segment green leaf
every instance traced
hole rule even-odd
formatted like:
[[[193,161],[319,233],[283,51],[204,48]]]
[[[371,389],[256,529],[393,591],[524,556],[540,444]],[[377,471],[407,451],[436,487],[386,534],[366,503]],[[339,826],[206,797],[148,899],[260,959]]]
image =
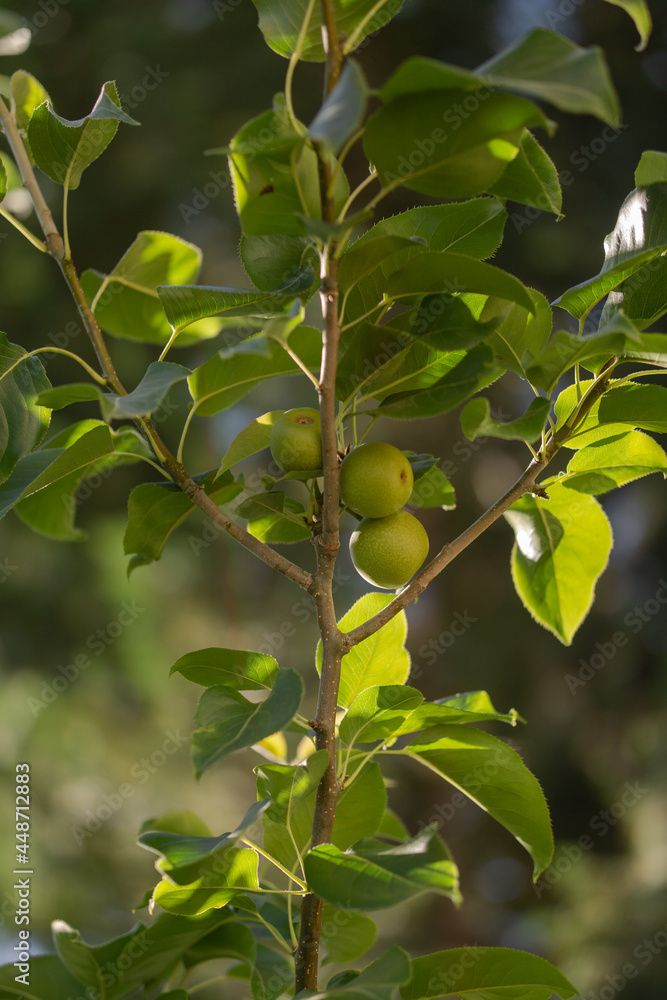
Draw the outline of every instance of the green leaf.
[[[667,367],[667,335],[661,334],[649,334],[640,334],[639,343],[629,345],[624,351],[623,356],[625,359],[643,361],[661,367]]]
[[[352,783],[347,783],[340,795],[338,801],[332,839],[332,843],[341,850],[346,850],[362,838],[372,836],[377,832],[387,806],[387,795],[381,771],[377,763],[367,763]]]
[[[606,424],[610,425],[603,436],[610,437],[616,429],[615,425],[624,425],[658,433],[667,433],[667,388],[662,386],[631,383],[616,385],[612,383],[611,388],[591,408],[585,420],[577,429],[577,435],[583,435],[598,426]],[[568,403],[575,404],[576,398],[572,392],[565,390],[558,399],[561,407],[566,407]],[[577,439],[576,436],[567,443],[570,448]],[[580,443],[574,447],[582,447]],[[586,384],[582,383],[582,390]],[[628,430],[627,426],[621,430]]]
[[[282,729],[289,723],[298,709],[303,693],[303,680],[292,668],[279,671],[273,688],[266,700],[258,704],[249,701],[236,691],[220,685],[207,688],[200,700],[195,717],[196,728],[192,737],[192,756],[195,773],[198,778],[213,764],[234,752],[254,744]]]
[[[642,154],[638,165],[635,172],[635,184],[637,188],[647,186],[656,183],[663,183],[667,182],[667,153],[651,150],[646,150]]]
[[[132,392],[123,396],[108,394],[104,397],[106,416],[108,420],[128,419],[133,417],[148,415],[161,406],[173,385],[186,379],[192,374],[190,370],[178,364],[158,361],[150,364],[140,382]]]
[[[253,494],[243,500],[236,508],[235,513],[240,517],[251,520],[263,517],[269,514],[281,513],[285,507],[286,493],[277,491],[275,492],[261,493]]]
[[[182,915],[197,916],[204,914],[211,909],[223,907],[232,899],[241,893],[259,888],[258,877],[258,854],[253,850],[246,848],[238,848],[231,846],[223,850],[200,866],[201,876],[188,885],[173,885],[166,877],[157,885],[153,896],[154,902],[169,912]]]
[[[638,431],[632,431],[619,437],[588,446],[577,451],[570,460],[566,472],[557,481],[568,488],[583,493],[598,495],[654,472],[661,472],[667,477],[667,456],[663,450],[651,437]]]
[[[269,446],[272,428],[276,420],[283,414],[284,410],[276,410],[264,414],[256,418],[241,431],[232,441],[223,457],[220,469],[223,472],[242,460],[253,455]]]
[[[407,420],[436,416],[453,409],[472,395],[492,382],[500,374],[490,348],[484,343],[470,350],[447,374],[429,387],[403,391],[386,397],[373,413],[378,415]]]
[[[138,842],[141,846],[157,855],[158,859],[155,863],[156,870],[174,884],[187,885],[200,877],[203,870],[213,867],[210,862],[222,855],[256,824],[269,805],[269,799],[251,804],[240,824],[234,831],[223,834],[218,837],[187,835],[154,829],[146,831],[139,836]]]
[[[306,511],[302,504],[290,497],[286,496],[281,510],[274,513],[264,514],[258,517],[252,517],[248,522],[247,529],[251,535],[269,544],[287,544],[312,539],[311,529],[305,524]]]
[[[342,659],[338,704],[347,709],[357,695],[368,688],[375,686],[380,681],[401,684],[406,680],[410,669],[410,658],[404,644],[407,636],[407,619],[403,610],[377,632],[356,645]],[[347,632],[366,622],[390,602],[392,596],[376,593],[369,593],[360,598],[338,623],[340,630]],[[321,644],[317,646],[317,667],[321,669]]]
[[[667,257],[661,256],[654,259],[631,275],[615,290],[610,293],[600,318],[600,324],[615,319],[621,309],[636,328],[643,329],[651,325],[667,312]]]
[[[366,106],[368,90],[363,72],[355,60],[349,60],[345,65],[337,82],[308,128],[308,136],[326,152],[336,153],[357,130],[362,122]]]
[[[562,191],[557,170],[551,159],[527,128],[522,135],[518,154],[508,165],[498,181],[488,191],[500,199],[513,201],[551,212],[560,217],[562,205]]]
[[[172,330],[159,298],[158,287],[168,285],[188,285],[196,281],[201,267],[202,255],[198,247],[169,233],[149,230],[140,232],[134,241],[108,275],[92,270],[83,271],[81,284],[101,326],[107,333],[120,338],[163,345],[170,339]],[[176,346],[184,346],[217,335],[222,324],[214,320],[208,319],[190,327],[175,340]]]
[[[304,135],[296,132],[287,112],[282,95],[277,95],[272,109],[247,122],[233,138],[225,151],[228,156],[236,207],[244,233],[248,236],[276,235],[301,236],[305,230],[302,215],[320,221],[322,217],[317,153],[306,144]],[[333,198],[336,214],[344,207],[349,191],[344,172],[338,170]],[[335,161],[329,156],[327,160],[333,173]]]
[[[186,968],[191,968],[203,962],[219,958],[230,958],[247,963],[250,967],[254,966],[257,948],[257,942],[250,928],[237,921],[228,920],[227,922],[216,928],[189,948],[182,958]]]
[[[653,267],[652,261],[667,249],[667,183],[662,183],[636,189],[623,201],[614,230],[604,239],[605,259],[600,273],[593,278],[570,288],[553,303],[566,310],[577,319],[583,318],[606,295],[627,279],[646,265]],[[622,293],[616,297],[615,304],[619,308],[623,303]]]
[[[508,440],[523,440],[529,442],[533,441],[541,435],[551,408],[550,400],[540,397],[535,398],[521,417],[508,422],[496,420],[491,414],[489,399],[480,397],[470,401],[462,410],[460,418],[463,432],[471,441],[480,436],[496,437]]]
[[[15,116],[18,127],[25,133],[35,110],[39,105],[50,100],[48,93],[42,85],[32,74],[20,69],[13,73],[11,79],[11,90]],[[28,152],[34,164],[34,160],[28,146]]]
[[[639,344],[639,335],[633,324],[621,313],[616,313],[598,332],[585,336],[581,336],[562,330],[555,333],[535,359],[526,369],[526,374],[531,384],[549,393],[553,392],[561,376],[577,364],[582,364],[591,370],[599,368],[610,356],[623,354],[627,344]]]
[[[478,258],[491,257],[501,242],[506,214],[499,201],[489,198],[477,198],[465,202],[420,207],[380,221],[348,248],[341,256],[339,274],[341,293],[341,321],[346,328],[342,334],[343,345],[349,344],[360,317],[367,317],[383,299],[386,283],[390,274],[400,269],[407,260],[428,250],[439,252],[448,251]]]
[[[328,904],[324,904],[322,915],[322,927],[321,936],[327,950],[326,962],[348,963],[364,955],[375,943],[377,928],[375,922],[365,914],[352,911],[345,911]]]
[[[574,634],[588,612],[592,603],[596,581],[606,566],[612,543],[611,527],[603,511],[592,497],[569,489],[557,483],[549,487],[549,501],[533,495],[522,496],[504,515],[517,535],[512,554],[512,574],[517,593],[533,617],[553,633],[566,645],[570,645]]]
[[[244,348],[258,338],[254,336],[242,344],[214,356],[195,370],[188,381],[198,414],[202,416],[210,416],[232,405],[265,379],[284,375],[300,374],[300,369],[292,359],[276,342],[268,341],[268,356],[249,353]],[[300,326],[289,336],[289,346],[301,359],[308,368],[314,371],[319,370],[321,351],[321,333],[310,326]]]
[[[422,956],[411,961],[411,979],[401,990],[402,1000],[433,1000],[437,997],[455,995],[466,1000],[550,1000],[555,993],[564,1000],[571,1000],[578,995],[576,988],[551,964],[539,956],[509,948],[475,946],[448,950]]]
[[[219,685],[229,688],[235,691],[262,690],[270,691],[274,685],[279,672],[277,661],[269,655],[252,652],[214,647],[210,647],[191,652],[179,658],[170,669],[170,675],[177,672],[194,683],[207,687]]]
[[[477,723],[485,721],[503,721],[515,726],[520,717],[514,708],[508,713],[499,713],[494,707],[486,691],[471,692],[463,695],[457,695],[434,702],[424,702],[422,693],[411,687],[400,685],[382,685],[365,690],[354,700],[340,725],[340,739],[349,746],[353,743],[392,742],[400,735],[411,733],[436,725]]]
[[[73,976],[91,992],[104,991],[103,995],[110,1000],[119,1000],[127,994],[127,985],[122,970],[109,977],[109,967],[115,967],[123,953],[131,943],[136,943],[137,936],[135,930],[99,946],[88,946],[82,939],[80,933],[58,919],[52,926],[54,943],[63,962]]]
[[[364,134],[364,149],[369,160],[376,167],[382,187],[402,185],[412,190],[438,198],[461,198],[479,194],[490,189],[499,179],[510,162],[518,153],[524,128],[537,125],[546,127],[548,123],[540,108],[521,97],[486,90],[472,96],[468,90],[433,87],[415,93],[415,79],[409,76],[404,89],[397,79],[400,69],[381,91],[381,96],[387,101],[367,122]]]
[[[387,0],[338,0],[333,0],[334,17],[339,36],[346,39],[344,52],[352,52],[368,34],[376,32],[397,14],[402,6],[402,0],[393,5]],[[259,14],[259,26],[269,47],[282,56],[289,58],[294,52],[308,6],[308,0],[253,0]],[[322,14],[319,6],[315,4],[300,54],[301,60],[323,62],[326,58],[322,37]]]
[[[316,847],[305,856],[304,865],[309,888],[318,896],[341,909],[374,910],[393,906],[425,891],[432,891],[450,898],[458,905],[460,901],[457,870],[444,843],[434,827],[428,827],[407,843],[389,846],[385,843],[370,839],[360,841],[353,850],[343,852],[332,844],[324,844]]]
[[[128,522],[124,538],[124,552],[133,557],[130,563],[130,571],[142,565],[147,565],[160,558],[164,546],[171,533],[196,509],[189,497],[178,487],[170,483],[144,483],[132,490],[128,502]],[[211,484],[211,474],[193,476],[194,481],[205,489],[208,496],[221,506],[231,502],[243,489],[242,484],[233,480],[230,473]]]
[[[100,460],[121,454],[121,448],[117,447],[117,441],[122,445],[128,438],[128,431],[123,431],[113,436],[108,426],[100,421],[89,420],[72,426],[37,451],[24,456],[17,464],[9,477],[0,488],[0,517],[20,501],[55,483],[61,483],[67,479],[67,487],[71,485],[71,475],[79,474],[79,481],[95,468]],[[140,442],[138,435],[131,431],[132,439]]]
[[[57,183],[70,190],[76,189],[79,185],[82,173],[104,150],[115,136],[119,121],[134,125],[139,124],[122,110],[115,83],[111,81],[104,84],[92,111],[84,118],[72,121],[62,118],[54,112],[50,102],[42,103],[34,110],[29,123],[27,133],[32,154],[39,169]]]
[[[103,393],[102,387],[94,383],[73,383],[50,388],[40,392],[36,402],[41,406],[57,410],[76,403],[94,401],[101,401]]]
[[[49,388],[50,384],[40,360],[36,357],[27,357],[27,352],[20,346],[10,343],[4,333],[0,333],[0,483],[6,479],[22,457],[31,451],[42,441],[48,429],[51,414],[49,409],[38,402],[39,394]]]
[[[613,126],[620,124],[620,107],[603,52],[599,47],[581,48],[560,34],[543,28],[535,28],[510,46],[477,69],[476,73],[491,86],[515,90],[546,101],[562,110],[579,114],[591,114]]]
[[[311,1000],[399,1000],[399,987],[408,981],[410,972],[410,965],[407,953],[398,946],[394,945],[359,974],[353,971],[341,973],[330,980],[323,992],[308,994],[304,991],[296,995],[304,1000],[309,996]]]
[[[293,284],[297,279],[301,284],[307,267],[312,275],[310,289],[302,289],[298,295],[305,302],[319,287],[319,278],[317,270],[317,252],[312,239],[308,236],[285,235],[279,234],[251,236],[242,235],[240,245],[240,254],[243,265],[255,286],[262,291],[272,292]]]
[[[327,767],[328,755],[326,751],[317,751],[308,757],[304,763],[299,765],[263,764],[256,768],[258,797],[270,799],[270,804],[263,817],[264,837],[264,849],[291,870],[297,861],[297,851],[301,854],[309,847],[312,831],[314,802],[316,789]]]
[[[414,484],[412,492],[408,500],[408,505],[415,506],[422,509],[430,509],[438,507],[448,510],[456,507],[456,500],[453,486],[445,474],[434,464],[424,471],[417,472],[411,460],[414,477]],[[414,456],[408,455],[409,460]]]
[[[532,312],[535,308],[533,300],[525,286],[513,276],[490,264],[459,254],[444,252],[436,253],[429,251],[407,261],[400,269],[389,276],[385,290],[387,298],[392,301],[399,301],[410,297],[445,293],[478,292],[515,302]]]
[[[532,313],[516,303],[510,304],[495,297],[488,298],[482,307],[480,316],[482,320],[496,320],[497,326],[485,342],[493,349],[495,359],[505,368],[527,379],[526,370],[548,341],[552,328],[552,311],[545,297],[540,293],[532,289],[527,289],[534,306]]]
[[[485,732],[464,726],[439,725],[418,735],[400,752],[416,759],[457,787],[508,830],[533,858],[535,880],[550,863],[554,848],[553,838],[547,805],[538,781],[525,766],[516,752],[505,743]]]
[[[30,957],[29,970],[29,987],[16,983],[17,970],[13,963],[0,967],[0,1000],[68,1000],[81,994],[83,986],[68,970],[58,955],[39,955]]]
[[[285,313],[296,297],[292,294],[270,293],[240,289],[211,287],[191,285],[179,286],[160,286],[157,290],[163,309],[174,332],[182,330],[194,323],[203,319],[219,316],[224,320],[218,325],[238,325],[238,318],[244,318],[255,321],[254,326],[261,326],[263,321],[267,318]]]
[[[646,0],[605,0],[609,3],[624,9],[633,20],[640,36],[640,41],[635,47],[635,51],[642,51],[646,48],[652,29],[652,17]]]

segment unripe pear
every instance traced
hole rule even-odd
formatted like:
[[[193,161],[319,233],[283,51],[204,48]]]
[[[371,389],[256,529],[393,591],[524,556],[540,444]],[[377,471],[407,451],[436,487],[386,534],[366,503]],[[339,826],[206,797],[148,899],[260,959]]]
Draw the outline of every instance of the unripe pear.
[[[322,454],[320,420],[319,410],[311,408],[294,408],[283,413],[274,423],[270,437],[270,450],[275,461],[285,472],[318,470],[322,468]]]
[[[396,446],[383,442],[372,442],[355,447],[343,461],[340,471],[340,482],[341,496],[345,505],[363,517],[382,518],[399,511],[408,500],[412,492],[414,479],[410,464],[406,456]]]
[[[422,524],[409,512],[402,510],[382,518],[364,518],[351,537],[349,546],[353,564],[361,576],[373,585],[385,589],[394,589],[402,586],[409,581],[425,560],[429,546],[428,536]]]

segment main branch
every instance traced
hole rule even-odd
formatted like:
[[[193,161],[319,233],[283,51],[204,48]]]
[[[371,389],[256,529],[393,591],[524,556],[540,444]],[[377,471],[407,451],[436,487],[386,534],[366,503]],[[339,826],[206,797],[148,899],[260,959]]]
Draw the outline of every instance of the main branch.
[[[317,790],[311,842],[312,847],[331,841],[339,791],[336,769],[335,725],[342,656],[344,651],[342,635],[337,625],[333,596],[333,576],[339,545],[339,495],[338,442],[335,424],[336,412],[335,388],[340,331],[338,317],[338,282],[334,243],[330,243],[322,254],[321,295],[323,322],[323,347],[319,386],[324,482],[321,531],[317,538],[317,569],[311,591],[315,604],[322,643],[322,665],[316,718],[314,724],[317,749],[326,749],[329,762]],[[311,893],[305,896],[302,904],[299,942],[295,958],[295,991],[317,988],[323,900]],[[336,32],[332,0],[322,0],[322,11],[327,40],[327,76],[325,92],[330,92],[339,77],[342,57]],[[330,162],[318,152],[318,160],[322,217],[327,223],[336,221],[333,200],[329,193],[331,178]]]

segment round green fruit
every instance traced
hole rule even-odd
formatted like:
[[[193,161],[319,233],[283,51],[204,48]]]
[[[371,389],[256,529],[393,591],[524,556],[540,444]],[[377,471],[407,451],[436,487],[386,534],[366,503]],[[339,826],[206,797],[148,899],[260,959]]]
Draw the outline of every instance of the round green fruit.
[[[320,420],[319,410],[311,408],[294,408],[283,413],[274,423],[270,437],[270,450],[275,461],[285,472],[318,470],[322,468],[322,454]]]
[[[401,510],[393,514],[380,518],[367,518],[362,520],[350,539],[350,552],[354,566],[361,576],[373,585],[385,589],[393,589],[403,586],[417,571],[425,559],[430,545],[427,534],[421,523],[407,511]]]
[[[397,448],[390,444],[382,442],[372,442],[359,446],[350,452],[341,465],[340,474],[340,489],[344,504],[363,517],[372,518],[382,518],[399,511],[408,500],[412,492],[414,479],[410,464],[406,456]]]

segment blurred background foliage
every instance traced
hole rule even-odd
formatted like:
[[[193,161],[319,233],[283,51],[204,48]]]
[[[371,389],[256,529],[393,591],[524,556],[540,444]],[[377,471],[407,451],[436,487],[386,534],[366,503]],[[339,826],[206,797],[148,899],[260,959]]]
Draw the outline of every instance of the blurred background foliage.
[[[465,552],[409,611],[413,680],[429,697],[486,687],[501,711],[515,706],[529,723],[509,736],[545,787],[559,846],[551,870],[533,888],[527,858],[504,831],[471,804],[455,810],[441,781],[407,764],[395,766],[389,800],[413,832],[437,819],[460,867],[465,901],[460,911],[433,897],[379,915],[383,945],[399,940],[415,952],[468,944],[516,946],[544,954],[596,999],[622,987],[626,1000],[663,998],[667,976],[667,526],[664,483],[655,475],[604,499],[617,541],[589,618],[567,649],[529,619],[514,593],[509,574],[510,528],[501,521]],[[208,773],[197,786],[191,777],[187,741],[198,690],[167,671],[180,654],[209,645],[272,650],[280,662],[303,671],[314,704],[314,614],[301,593],[194,516],[169,544],[161,561],[127,578],[122,543],[127,492],[146,475],[130,467],[88,490],[78,518],[89,534],[85,544],[65,546],[31,534],[13,515],[0,523],[0,768],[0,808],[6,830],[0,843],[0,947],[6,962],[13,942],[13,775],[16,761],[30,761],[32,772],[33,927],[47,949],[49,920],[62,917],[97,942],[132,925],[131,911],[154,880],[151,857],[133,844],[142,821],[176,806],[199,812],[215,832],[232,829],[255,794],[251,768],[262,760],[249,750]],[[203,151],[226,143],[242,123],[266,108],[283,83],[286,63],[263,46],[251,0],[27,0],[12,6],[33,28],[33,44],[25,54],[4,59],[3,73],[24,67],[41,79],[60,114],[72,120],[89,112],[104,80],[116,79],[124,105],[143,127],[123,128],[71,198],[70,229],[77,266],[109,271],[141,228],[172,231],[204,249],[203,284],[247,285],[235,252],[239,234],[224,160]],[[647,51],[636,53],[634,30],[625,13],[597,0],[406,0],[402,13],[358,54],[371,84],[379,84],[404,57],[418,53],[473,67],[537,23],[605,49],[622,100],[624,126],[615,134],[592,119],[559,114],[555,138],[540,137],[565,178],[564,221],[514,206],[497,262],[551,298],[600,269],[603,236],[611,230],[643,148],[667,150],[667,8],[654,0],[655,31]],[[467,443],[454,416],[414,424],[386,423],[380,437],[443,457],[459,497],[457,510],[424,515],[434,552],[512,483],[526,457],[515,443]],[[56,266],[0,223],[0,327],[29,349],[60,337],[87,357],[90,351]],[[271,408],[314,403],[312,389],[293,380],[247,396],[240,406],[200,425],[186,460],[194,470],[214,467],[231,439],[248,420]],[[310,64],[297,71],[298,111],[307,121],[319,103],[322,70]],[[118,341],[110,345],[123,377],[132,385],[156,352]],[[344,545],[337,598],[341,613],[367,588],[352,570]],[[509,415],[520,411],[522,385],[507,378],[495,390],[495,405]],[[210,343],[172,357],[193,367],[209,356]],[[78,379],[58,358],[47,364],[53,381]],[[397,196],[387,212],[411,207],[409,192]],[[292,554],[310,566],[312,551],[304,544]],[[58,212],[55,186],[43,185]]]

